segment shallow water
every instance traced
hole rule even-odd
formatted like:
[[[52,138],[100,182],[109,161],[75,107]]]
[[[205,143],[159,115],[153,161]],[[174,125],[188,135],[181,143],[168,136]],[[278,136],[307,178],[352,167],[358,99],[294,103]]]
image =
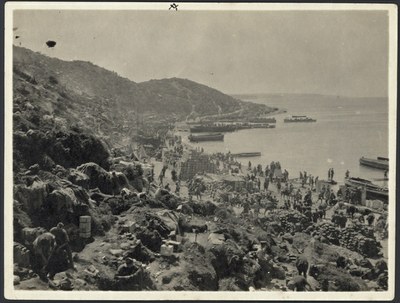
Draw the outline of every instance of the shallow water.
[[[359,165],[359,158],[363,156],[374,158],[378,156],[388,157],[388,104],[386,99],[354,99],[316,96],[304,97],[292,96],[285,98],[277,96],[272,98],[262,98],[250,101],[287,109],[287,113],[275,116],[277,120],[276,129],[261,129],[243,130],[232,133],[226,133],[223,142],[204,142],[191,144],[195,146],[203,147],[206,152],[226,152],[231,151],[232,153],[258,151],[262,153],[261,157],[245,158],[239,158],[245,166],[250,161],[254,164],[262,164],[263,168],[272,161],[280,161],[281,165],[289,171],[289,177],[298,177],[300,171],[305,171],[326,180],[328,169],[332,167],[335,171],[334,179],[341,183],[348,168],[351,176],[366,178],[371,180],[378,184],[383,183],[375,180],[383,177],[383,171],[365,167]],[[314,123],[283,123],[283,119],[290,115],[306,115],[318,120]],[[186,142],[188,133],[183,133]]]

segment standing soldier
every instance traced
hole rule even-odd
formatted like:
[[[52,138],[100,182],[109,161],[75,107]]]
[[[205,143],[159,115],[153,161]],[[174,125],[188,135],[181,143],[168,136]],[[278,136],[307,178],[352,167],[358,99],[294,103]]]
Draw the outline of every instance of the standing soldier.
[[[265,177],[264,184],[264,190],[267,191],[268,191],[269,184],[269,180],[268,177]]]
[[[71,249],[69,245],[69,239],[68,234],[64,228],[64,224],[60,222],[59,222],[56,227],[54,227],[50,229],[50,233],[54,235],[56,243],[55,252],[58,253],[62,250],[64,250],[67,254],[69,265],[70,268],[75,269],[74,264],[72,257],[72,253]],[[55,276],[53,275],[49,278],[51,279]],[[54,273],[50,271],[49,271],[52,275]]]
[[[266,165],[265,172],[265,177],[268,178],[269,174],[269,165]]]
[[[175,169],[173,167],[173,170],[171,172],[171,177],[173,182],[176,182],[177,180],[177,173]]]
[[[281,189],[281,183],[279,177],[277,180],[277,187],[279,193]]]

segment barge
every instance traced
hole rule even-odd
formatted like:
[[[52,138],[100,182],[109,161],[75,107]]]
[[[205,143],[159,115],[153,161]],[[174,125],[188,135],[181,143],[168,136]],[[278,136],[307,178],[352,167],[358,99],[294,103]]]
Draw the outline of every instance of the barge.
[[[188,138],[191,142],[195,142],[212,141],[223,141],[224,139],[224,134],[218,133],[213,133],[211,134],[192,135],[187,136],[189,137]]]
[[[388,201],[388,188],[379,186],[366,179],[351,177],[353,178],[349,178],[345,179],[345,185],[350,187],[357,188],[361,187],[366,189],[367,199],[382,199],[386,201]]]
[[[245,152],[243,153],[237,153],[231,155],[234,157],[256,157],[261,156],[261,152]]]
[[[222,125],[208,124],[204,124],[202,125],[198,125],[190,127],[190,132],[193,133],[212,132],[232,132],[236,130],[238,128],[234,125]]]
[[[387,158],[381,157],[377,157],[377,159],[373,159],[369,158],[361,157],[359,160],[360,165],[362,165],[378,169],[384,170],[388,170],[389,168],[389,159]]]

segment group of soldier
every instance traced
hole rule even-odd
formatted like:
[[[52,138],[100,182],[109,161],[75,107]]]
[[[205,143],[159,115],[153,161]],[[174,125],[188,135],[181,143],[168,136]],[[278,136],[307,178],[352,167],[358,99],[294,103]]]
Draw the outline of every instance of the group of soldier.
[[[38,235],[33,242],[31,247],[33,259],[31,259],[32,267],[42,280],[53,280],[56,273],[67,268],[75,269],[70,246],[70,242],[68,234],[64,227],[64,223],[60,222],[54,227],[47,232],[44,232]]]

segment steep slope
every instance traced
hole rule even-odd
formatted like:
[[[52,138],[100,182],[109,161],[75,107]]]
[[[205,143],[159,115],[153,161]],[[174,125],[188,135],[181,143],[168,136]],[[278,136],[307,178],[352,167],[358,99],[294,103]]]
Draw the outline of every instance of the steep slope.
[[[139,90],[136,83],[125,78],[119,76],[115,73],[95,65],[89,62],[79,61],[73,61],[69,62],[45,56],[27,49],[19,47],[14,47],[13,59],[15,68],[23,68],[26,73],[33,75],[37,78],[42,78],[46,75],[52,75],[56,78],[58,83],[65,87],[65,89],[72,91],[78,95],[108,99],[114,101],[114,105],[145,104],[143,95]]]
[[[136,83],[89,62],[79,61],[66,61],[48,57],[28,49],[14,46],[13,61],[13,98],[14,132],[35,130],[40,133],[38,140],[46,147],[52,145],[62,137],[87,135],[106,143],[108,148],[127,146],[135,140],[141,140],[145,143],[158,144],[153,140],[159,141],[174,121],[200,117],[210,117],[221,114],[238,116],[249,113],[258,114],[271,110],[264,105],[244,102],[224,94],[216,90],[189,80],[174,78]],[[26,165],[44,161],[40,150],[29,148],[25,137],[20,134],[15,136],[15,158],[20,163],[30,158]],[[58,164],[69,166],[80,165],[75,159],[79,159],[78,154],[84,153],[81,147],[71,152],[66,140],[63,148],[44,152],[48,156]],[[95,160],[100,164],[104,162],[105,153],[102,151],[102,157]],[[92,160],[88,157],[83,157],[82,162]],[[97,142],[93,145],[98,149],[101,144]],[[50,139],[43,135],[50,131]],[[38,158],[28,156],[34,153]],[[17,153],[23,149],[22,155]]]
[[[27,49],[14,46],[14,65],[16,72],[21,71],[34,77],[36,81],[51,84],[55,82],[66,90],[84,98],[105,100],[110,110],[133,111],[143,113],[173,113],[179,117],[185,117],[191,113],[195,116],[209,115],[221,112],[228,113],[241,109],[241,101],[204,85],[199,84],[189,80],[175,78],[149,81],[141,83],[136,83],[120,76],[113,72],[97,66],[89,62],[79,61],[65,61],[45,56]]]
[[[190,113],[194,116],[202,116],[224,112],[226,113],[235,111],[241,109],[240,101],[211,88],[186,79],[172,78],[170,79],[152,80],[138,84],[139,88],[157,94],[158,100],[154,100],[159,104],[156,105],[162,108],[167,104],[170,109],[174,112],[184,111],[186,113]]]

